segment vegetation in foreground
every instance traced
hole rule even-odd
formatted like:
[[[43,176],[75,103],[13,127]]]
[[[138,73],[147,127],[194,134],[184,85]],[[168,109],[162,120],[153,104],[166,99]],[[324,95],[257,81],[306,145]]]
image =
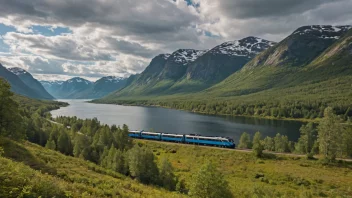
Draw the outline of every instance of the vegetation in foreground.
[[[280,155],[264,154],[260,159],[251,153],[225,150],[220,149],[190,145],[172,144],[161,142],[138,140],[137,143],[153,150],[159,161],[167,157],[174,167],[175,173],[181,180],[185,182],[185,187],[191,196],[198,189],[195,184],[201,184],[205,186],[214,182],[220,183],[224,186],[228,185],[227,190],[231,191],[231,196],[236,197],[351,197],[352,193],[352,164],[349,162],[328,162],[324,160],[312,160],[307,158],[282,156]],[[217,186],[223,193],[221,197],[225,197],[227,191]],[[219,181],[222,176],[225,180],[225,185],[223,180]],[[212,170],[206,174],[204,170]],[[211,190],[217,191],[210,186]],[[194,181],[203,181],[199,183]],[[208,197],[204,195],[202,197]]]

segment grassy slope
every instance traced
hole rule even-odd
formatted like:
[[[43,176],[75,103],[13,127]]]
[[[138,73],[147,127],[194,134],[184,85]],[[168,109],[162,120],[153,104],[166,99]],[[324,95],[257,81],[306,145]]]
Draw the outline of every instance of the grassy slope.
[[[92,163],[76,158],[66,156],[54,151],[49,150],[28,142],[17,143],[1,137],[0,142],[0,147],[4,148],[5,152],[4,156],[0,158],[0,197],[16,197],[20,194],[26,191],[39,192],[36,196],[43,195],[44,198],[55,195],[58,197],[154,197],[182,197],[181,195],[173,193],[151,186],[143,185],[124,176],[114,172],[108,171]]]
[[[235,197],[252,197],[256,194],[264,194],[268,197],[275,197],[287,195],[285,197],[307,197],[308,193],[316,197],[338,197],[336,196],[348,197],[352,195],[352,163],[329,165],[322,165],[322,163],[317,161],[291,157],[272,157],[272,159],[264,159],[258,160],[250,153],[246,153],[189,145],[171,144],[139,140],[138,142],[151,148],[158,157],[159,160],[165,157],[169,159],[175,168],[176,174],[185,180],[187,185],[192,175],[199,169],[197,168],[209,160],[216,163],[220,169],[226,176],[228,182]],[[264,179],[254,177],[258,174],[264,174]]]

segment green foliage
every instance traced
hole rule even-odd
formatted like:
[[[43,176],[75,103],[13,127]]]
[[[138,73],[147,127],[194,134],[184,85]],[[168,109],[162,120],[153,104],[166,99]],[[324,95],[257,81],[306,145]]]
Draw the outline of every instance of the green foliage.
[[[178,180],[176,186],[176,191],[183,194],[188,194],[188,189],[186,188],[186,184],[184,179],[180,179],[182,180]]]
[[[6,81],[1,78],[0,79],[0,136],[5,136],[18,139],[24,137],[23,129],[24,129],[22,118],[22,117],[18,108],[18,104],[13,100],[13,94],[10,90],[10,86]]]
[[[300,137],[298,141],[295,146],[295,148],[296,152],[306,154],[308,154],[312,152],[314,144],[317,139],[317,134],[316,130],[313,125],[313,123],[309,123],[305,125],[303,125],[300,129]]]
[[[190,187],[190,192],[189,192],[191,196],[201,198],[217,198],[221,197],[224,198],[233,197],[229,189],[229,186],[222,173],[218,171],[216,166],[214,164],[210,163],[205,163],[199,170],[192,178],[192,181]]]
[[[253,138],[253,152],[256,157],[262,157],[263,155],[264,146],[262,145],[261,134],[260,132],[256,132]]]
[[[171,191],[174,191],[176,188],[176,177],[174,174],[174,170],[171,163],[169,162],[167,158],[165,158],[161,161],[160,174],[160,181],[162,186],[167,189]],[[179,191],[183,191],[184,189],[184,187],[179,184]]]
[[[101,165],[106,168],[120,173],[123,174],[127,174],[128,172],[128,168],[126,160],[126,155],[123,151],[119,150],[112,146],[111,146],[108,152],[106,146],[103,153],[103,158],[101,161]],[[105,157],[104,155],[105,153]]]
[[[45,147],[46,148],[53,150],[56,150],[56,144],[54,140],[51,140],[49,139],[46,144]]]
[[[274,138],[275,151],[278,152],[288,152],[290,151],[289,146],[289,144],[288,137],[280,134],[281,133],[277,133],[275,137]]]
[[[319,150],[322,155],[326,158],[330,160],[334,160],[337,156],[338,154],[339,156],[343,155],[344,149],[343,151],[344,143],[343,138],[345,133],[345,129],[341,123],[342,122],[340,118],[335,115],[332,108],[329,107],[324,110],[324,117],[319,124],[318,129],[318,134]]]
[[[265,137],[263,141],[264,149],[270,151],[275,151],[275,143],[273,138],[266,136],[268,137]]]
[[[154,159],[154,154],[149,149],[144,147],[140,147],[136,144],[128,153],[128,163],[131,176],[135,178],[141,182],[147,184],[158,184],[159,176],[159,171]]]
[[[184,197],[181,195],[176,195],[162,189],[151,186],[143,185],[120,174],[101,167],[93,163],[61,154],[58,152],[43,148],[39,146],[25,141],[15,142],[6,138],[0,139],[0,146],[4,148],[5,152],[4,157],[0,157],[0,197],[80,197],[178,197]],[[48,167],[56,171],[48,172],[43,168]]]
[[[0,149],[0,157],[4,154],[4,150],[1,146]]]
[[[245,133],[241,133],[243,134],[241,135],[239,143],[238,148],[248,149],[252,148],[252,143],[250,139],[250,135],[248,133],[244,132]]]
[[[62,129],[60,132],[57,142],[57,147],[58,151],[59,151],[64,154],[68,155],[72,155],[72,147],[71,140],[69,136],[66,131]]]

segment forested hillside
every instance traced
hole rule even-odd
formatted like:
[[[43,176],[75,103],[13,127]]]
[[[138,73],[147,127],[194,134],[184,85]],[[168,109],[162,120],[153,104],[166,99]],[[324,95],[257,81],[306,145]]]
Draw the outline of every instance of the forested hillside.
[[[240,70],[231,75],[221,82],[205,90],[191,94],[179,94],[160,96],[118,97],[111,95],[95,102],[140,105],[155,105],[210,114],[221,114],[255,116],[277,118],[288,118],[311,119],[322,118],[326,107],[331,106],[338,115],[343,115],[346,121],[352,116],[352,94],[351,89],[352,67],[351,43],[352,33],[348,26],[306,26],[298,29],[281,42],[265,51],[257,56]]]

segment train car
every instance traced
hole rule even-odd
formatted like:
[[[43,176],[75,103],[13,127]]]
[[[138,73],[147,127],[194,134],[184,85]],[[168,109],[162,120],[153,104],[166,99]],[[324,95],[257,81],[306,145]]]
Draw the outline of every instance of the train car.
[[[151,132],[141,132],[141,138],[145,139],[160,140],[161,140],[161,133]]]
[[[185,143],[203,145],[214,146],[230,148],[235,148],[235,145],[232,139],[228,138],[218,137],[211,137],[192,135],[185,135]]]
[[[141,138],[141,132],[143,132],[143,130],[141,131],[133,130],[135,131],[129,131],[129,137],[136,138]]]
[[[184,141],[185,135],[176,134],[172,134],[162,133],[161,136],[161,140],[163,141],[176,142],[183,143]]]

